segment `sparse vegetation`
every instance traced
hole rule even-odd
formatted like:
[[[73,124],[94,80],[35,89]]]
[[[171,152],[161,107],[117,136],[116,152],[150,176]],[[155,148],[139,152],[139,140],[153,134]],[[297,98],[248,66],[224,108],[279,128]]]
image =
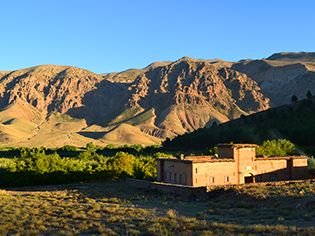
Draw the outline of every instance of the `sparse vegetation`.
[[[309,181],[286,183],[279,185],[261,185],[229,187],[214,189],[209,193],[209,199],[202,201],[190,201],[179,197],[141,190],[126,186],[124,182],[111,182],[37,187],[31,188],[20,188],[0,191],[0,208],[2,209],[0,221],[0,235],[15,234],[66,234],[137,235],[243,235],[311,235],[315,233],[314,182]]]

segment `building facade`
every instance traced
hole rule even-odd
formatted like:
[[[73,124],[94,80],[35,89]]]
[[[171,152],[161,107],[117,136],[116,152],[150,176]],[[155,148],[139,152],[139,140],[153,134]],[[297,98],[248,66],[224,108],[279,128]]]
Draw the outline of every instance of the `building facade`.
[[[303,156],[273,157],[256,157],[256,149],[257,145],[251,144],[218,144],[218,156],[189,156],[181,158],[159,158],[157,161],[157,169],[158,181],[168,183],[192,186],[205,186],[218,185],[239,184],[261,182],[304,179],[308,177],[308,164],[307,157]]]

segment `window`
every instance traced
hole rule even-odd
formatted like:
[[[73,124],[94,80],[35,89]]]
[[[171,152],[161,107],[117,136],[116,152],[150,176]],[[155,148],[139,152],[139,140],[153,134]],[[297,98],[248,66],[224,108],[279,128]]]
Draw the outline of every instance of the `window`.
[[[169,176],[169,181],[172,181],[172,173],[170,171]]]
[[[174,175],[174,183],[177,183],[177,176],[175,172]]]
[[[182,174],[179,174],[179,184],[182,184]]]
[[[224,178],[224,182],[229,182],[229,176],[225,176]]]
[[[196,177],[195,182],[197,185],[197,179]]]
[[[214,177],[210,177],[210,183],[214,183],[215,181]]]
[[[197,174],[198,173],[198,169],[196,167],[195,169],[195,173]]]

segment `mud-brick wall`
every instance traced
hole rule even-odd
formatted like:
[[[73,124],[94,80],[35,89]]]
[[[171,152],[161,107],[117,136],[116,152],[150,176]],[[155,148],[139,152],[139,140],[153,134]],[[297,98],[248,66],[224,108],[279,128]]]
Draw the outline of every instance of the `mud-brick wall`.
[[[292,179],[296,179],[296,180],[308,178],[309,176],[308,165],[308,161],[305,157],[305,159],[293,159],[293,166],[292,175]]]
[[[203,186],[222,185],[237,184],[237,175],[236,164],[235,162],[232,158],[231,161],[214,162],[204,163],[193,163],[193,186]]]

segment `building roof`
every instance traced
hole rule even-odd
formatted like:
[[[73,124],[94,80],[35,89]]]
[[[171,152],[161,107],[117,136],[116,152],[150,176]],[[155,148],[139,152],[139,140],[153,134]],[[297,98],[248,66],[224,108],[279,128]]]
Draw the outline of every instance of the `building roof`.
[[[217,145],[219,147],[228,147],[239,148],[254,147],[255,147],[255,148],[259,146],[255,144],[242,144],[226,143],[222,143]]]
[[[195,163],[205,163],[222,162],[232,162],[235,160],[232,158],[217,158],[214,156],[187,156],[183,159],[177,158],[158,158],[158,160],[162,160],[178,162]]]
[[[272,157],[256,156],[255,161],[266,160],[266,161],[275,160],[283,160],[298,159],[308,159],[308,157],[306,156],[282,156]]]

